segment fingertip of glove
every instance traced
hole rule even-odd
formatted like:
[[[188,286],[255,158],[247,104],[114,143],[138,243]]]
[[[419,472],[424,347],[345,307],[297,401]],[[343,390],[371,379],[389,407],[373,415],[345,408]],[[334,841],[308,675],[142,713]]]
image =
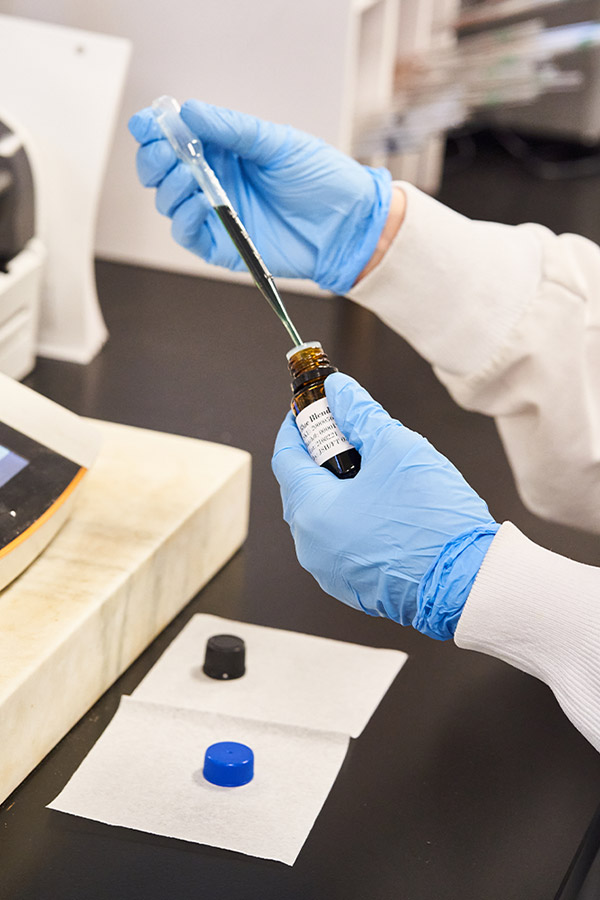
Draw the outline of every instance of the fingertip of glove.
[[[276,479],[281,487],[285,483],[289,483],[293,475],[300,472],[307,465],[315,466],[308,454],[304,452],[302,447],[287,446],[283,445],[275,449],[271,461],[271,468]]]
[[[134,138],[138,139],[138,136],[143,127],[143,116],[141,112],[137,112],[129,118],[127,125],[129,131]]]
[[[325,378],[325,389],[327,395],[334,393],[339,394],[342,390],[347,389],[351,386],[357,387],[359,386],[355,379],[345,373],[339,372],[334,372]]]
[[[274,450],[274,454],[280,450],[285,449],[292,445],[296,446],[299,442],[303,445],[298,429],[295,422],[295,417],[290,409],[285,417],[280,427],[275,441]]]
[[[341,372],[336,372],[328,376],[325,381],[325,389],[327,398],[330,404],[337,407],[341,404],[353,404],[358,399],[365,401],[375,402],[367,390],[360,385],[354,378]],[[335,417],[335,411],[333,408],[332,411]]]
[[[287,468],[289,464],[289,457],[292,456],[303,461],[310,458],[295,422],[295,417],[290,409],[280,427],[276,438],[271,462],[273,470],[279,481],[277,470],[282,467]]]
[[[158,187],[165,177],[177,165],[177,157],[167,141],[158,138],[141,145],[137,150],[136,165],[138,176],[142,184],[146,187]]]
[[[202,131],[204,126],[208,125],[218,108],[208,103],[195,99],[188,99],[182,104],[180,113],[181,117],[192,130],[196,132]]]
[[[199,114],[207,105],[206,102],[195,99],[188,99],[181,104],[180,114],[185,120],[186,116]]]
[[[209,258],[212,244],[212,239],[209,233],[203,233],[202,229],[212,208],[204,195],[200,192],[196,192],[186,199],[175,208],[172,214],[172,223],[171,230],[174,240],[185,248],[195,253],[210,262]]]
[[[151,140],[155,140],[162,137],[162,133],[151,108],[147,107],[137,112],[131,116],[128,122],[128,129],[132,136],[140,143],[145,143]]]

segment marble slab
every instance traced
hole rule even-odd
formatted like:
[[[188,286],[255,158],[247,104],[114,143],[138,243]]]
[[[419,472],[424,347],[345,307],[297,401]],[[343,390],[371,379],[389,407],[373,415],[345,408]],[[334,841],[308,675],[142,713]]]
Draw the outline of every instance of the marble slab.
[[[239,548],[247,535],[250,483],[250,454],[227,446],[115,424],[95,421],[104,439],[99,458],[86,477],[70,519],[42,555],[0,595],[0,802],[4,800],[166,625]]]

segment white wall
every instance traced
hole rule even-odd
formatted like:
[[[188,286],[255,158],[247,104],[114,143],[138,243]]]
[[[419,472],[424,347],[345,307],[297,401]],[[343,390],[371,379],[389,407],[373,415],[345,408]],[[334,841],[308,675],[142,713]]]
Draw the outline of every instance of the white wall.
[[[221,271],[210,268],[176,245],[170,237],[169,222],[154,211],[152,192],[142,189],[135,175],[135,143],[125,127],[130,115],[160,94],[171,94],[181,100],[196,97],[308,130],[341,147],[348,139],[348,115],[349,43],[352,39],[350,10],[351,0],[170,0],[0,0],[0,12],[130,38],[134,46],[132,61],[103,192],[97,229],[96,248],[99,256],[160,267],[219,275]]]

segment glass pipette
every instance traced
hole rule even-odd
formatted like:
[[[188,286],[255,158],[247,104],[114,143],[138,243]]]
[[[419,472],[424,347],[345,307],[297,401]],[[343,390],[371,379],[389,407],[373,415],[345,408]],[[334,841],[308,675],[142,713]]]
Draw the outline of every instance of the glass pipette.
[[[216,175],[205,159],[201,142],[188,127],[180,116],[180,107],[176,100],[169,96],[162,96],[153,101],[152,105],[158,124],[180,160],[188,165],[200,187],[222,222],[237,250],[251,274],[257,287],[271,306],[286,329],[295,346],[302,344],[302,340],[287,312],[275,284],[274,280],[246,231]]]

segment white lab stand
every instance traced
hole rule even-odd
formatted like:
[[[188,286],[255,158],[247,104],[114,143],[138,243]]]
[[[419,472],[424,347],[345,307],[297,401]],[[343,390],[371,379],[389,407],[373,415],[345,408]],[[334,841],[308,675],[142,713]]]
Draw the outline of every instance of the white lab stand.
[[[35,157],[37,232],[48,253],[42,284],[37,350],[40,355],[84,363],[94,357],[106,338],[106,329],[98,306],[93,267],[96,215],[107,158],[130,51],[129,41],[2,15],[0,19],[0,76],[3,110],[29,132]],[[20,352],[15,347],[22,334],[17,328],[14,340],[7,331],[2,355],[11,359]],[[4,369],[12,374],[25,374],[13,362]],[[0,309],[9,296],[0,283]]]

